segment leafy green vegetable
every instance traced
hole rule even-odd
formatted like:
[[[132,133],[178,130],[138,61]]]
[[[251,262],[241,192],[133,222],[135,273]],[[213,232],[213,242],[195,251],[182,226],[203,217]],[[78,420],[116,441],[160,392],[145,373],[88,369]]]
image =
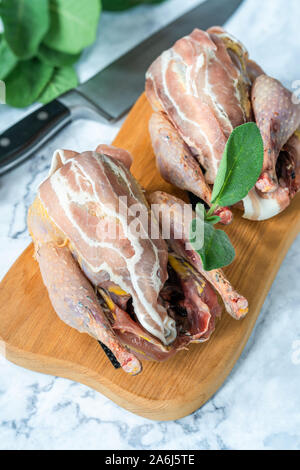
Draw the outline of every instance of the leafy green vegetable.
[[[19,62],[17,66],[13,70],[5,80],[6,86],[6,100],[7,104],[17,107],[26,107],[36,100],[51,78],[54,68],[36,59],[31,59],[31,60]]]
[[[51,101],[60,95],[73,88],[77,86],[78,82],[77,76],[75,70],[70,66],[65,66],[67,67],[62,67],[55,70],[50,82],[48,84],[44,89],[40,95],[37,100],[45,104]]]
[[[214,184],[211,201],[214,205],[223,206],[232,205],[244,198],[255,184],[261,172],[264,152],[263,141],[259,129],[255,123],[249,122],[234,129],[227,142],[225,149]]]
[[[215,229],[210,223],[204,222],[204,240],[203,247],[196,250],[201,258],[203,266],[206,271],[219,268],[230,264],[233,260],[235,256],[235,251],[227,235],[223,230]],[[196,229],[195,225],[196,223],[196,218],[191,221],[191,233],[195,233]],[[190,239],[190,241],[193,247],[197,243],[195,237]]]
[[[70,54],[76,54],[82,51],[82,49],[93,43],[96,37],[97,27],[101,8],[101,4],[99,0],[90,0],[86,1],[80,0],[49,0],[49,4],[51,20],[51,26],[49,31],[44,39],[44,43],[49,47],[58,51]]]
[[[102,6],[101,0],[0,0],[0,16],[3,22],[4,32],[0,37],[0,80],[6,79],[7,104],[18,107],[26,107],[39,98],[42,102],[47,102],[77,85],[77,78],[75,72],[71,67],[78,59],[83,49],[95,40],[99,18]],[[142,3],[158,3],[163,0],[104,0],[104,6],[108,9],[114,10],[127,8]]]
[[[125,10],[134,7],[138,5],[147,3],[154,4],[163,2],[165,0],[102,0],[102,5],[104,10],[115,11]]]
[[[57,67],[69,66],[74,64],[80,58],[80,53],[76,54],[69,54],[57,51],[49,48],[42,43],[37,54],[40,60],[44,62],[49,65]]]
[[[42,39],[48,31],[49,25],[49,19],[48,0],[3,0],[0,4],[0,13],[4,26],[4,35],[9,46],[16,56],[22,59],[26,59],[34,56]]]
[[[13,69],[16,65],[18,61],[17,57],[15,55],[11,50],[8,45],[3,35],[0,35],[0,80],[3,80]]]
[[[214,215],[214,212],[217,207],[232,205],[244,198],[255,184],[262,170],[264,149],[261,135],[259,129],[255,123],[250,122],[235,128],[228,139],[215,181],[212,194],[212,205],[208,212],[204,215],[204,241],[202,247],[198,248],[197,232],[195,232],[198,216],[200,209],[204,210],[201,203],[196,206],[196,217],[192,220],[190,228],[190,241],[196,252],[200,255],[204,269],[208,271],[214,269],[230,264],[233,260],[235,256],[235,251],[226,233],[213,227],[214,224],[220,221],[220,217]]]

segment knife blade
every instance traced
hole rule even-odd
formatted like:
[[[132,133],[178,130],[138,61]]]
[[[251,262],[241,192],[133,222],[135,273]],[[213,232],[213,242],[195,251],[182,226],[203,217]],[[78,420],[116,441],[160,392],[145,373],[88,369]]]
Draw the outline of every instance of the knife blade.
[[[11,169],[28,158],[53,136],[73,120],[80,118],[85,118],[108,122],[114,122],[124,115],[129,110],[143,90],[145,81],[145,73],[150,64],[160,55],[162,51],[172,46],[177,39],[191,32],[194,27],[205,29],[214,25],[222,25],[234,12],[244,0],[207,0],[202,3],[148,38],[84,83],[28,115],[0,135],[0,175]]]

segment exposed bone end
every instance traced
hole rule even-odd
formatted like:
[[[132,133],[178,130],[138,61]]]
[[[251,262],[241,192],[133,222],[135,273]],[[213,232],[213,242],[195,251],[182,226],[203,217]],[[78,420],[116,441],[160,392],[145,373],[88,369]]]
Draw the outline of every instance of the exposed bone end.
[[[139,374],[142,370],[142,365],[138,359],[136,357],[132,356],[132,358],[126,361],[121,364],[123,370],[131,375],[135,375]]]
[[[277,189],[278,185],[277,181],[273,181],[275,180],[270,176],[268,172],[263,172],[259,178],[256,184],[256,188],[260,191],[264,193],[271,193],[275,191]]]
[[[219,221],[223,224],[227,225],[231,223],[233,219],[233,215],[231,211],[228,207],[220,207],[222,208],[218,208],[215,212],[214,210],[214,215],[219,216],[221,220]]]
[[[231,316],[236,319],[239,320],[245,317],[248,312],[248,303],[247,299],[241,296],[234,298],[232,298],[230,304],[226,302],[225,303],[226,309]]]

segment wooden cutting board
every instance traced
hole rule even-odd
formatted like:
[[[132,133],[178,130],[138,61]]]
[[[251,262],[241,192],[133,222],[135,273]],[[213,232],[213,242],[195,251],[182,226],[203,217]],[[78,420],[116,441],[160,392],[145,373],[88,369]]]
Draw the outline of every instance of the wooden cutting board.
[[[33,258],[33,246],[29,246],[12,267],[0,285],[0,339],[6,343],[6,355],[9,360],[26,368],[71,379],[87,385],[102,393],[121,406],[135,413],[152,419],[167,420],[177,419],[189,414],[201,406],[216,392],[230,372],[241,353],[252,330],[266,296],[281,263],[300,228],[300,199],[299,194],[287,210],[275,218],[265,222],[253,222],[242,219],[237,212],[233,224],[225,228],[235,246],[237,255],[232,265],[224,271],[237,290],[248,298],[250,305],[249,315],[241,321],[234,320],[224,312],[211,339],[207,343],[191,345],[188,351],[182,351],[165,363],[143,362],[144,370],[140,375],[133,377],[113,368],[98,343],[86,334],[81,334],[67,326],[56,316],[41,278],[38,265]],[[162,180],[155,167],[155,162],[148,132],[148,121],[151,111],[144,94],[135,105],[113,144],[131,151],[134,157],[133,174],[148,191],[160,189],[174,193],[182,197],[187,197]]]

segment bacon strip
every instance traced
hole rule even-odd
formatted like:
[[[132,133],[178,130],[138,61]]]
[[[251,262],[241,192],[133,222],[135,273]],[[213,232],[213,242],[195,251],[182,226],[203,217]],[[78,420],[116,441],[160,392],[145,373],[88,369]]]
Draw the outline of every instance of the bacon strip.
[[[79,263],[84,265],[86,277],[94,279],[95,272],[100,279],[110,279],[131,295],[136,314],[141,324],[152,334],[160,339],[164,345],[174,341],[176,334],[175,322],[158,303],[158,294],[167,277],[167,251],[165,243],[160,236],[157,240],[152,240],[147,233],[150,213],[141,189],[125,166],[117,160],[107,156],[93,152],[84,152],[68,161],[39,187],[39,196],[49,216],[70,241],[70,247],[77,257]],[[128,212],[127,217],[121,212],[135,205],[141,210],[145,210],[145,217],[141,225],[142,237],[130,229],[130,224],[135,222],[137,214]],[[118,234],[108,232],[111,226],[118,228]],[[127,199],[120,211],[120,197]]]
[[[181,188],[192,192],[209,204],[211,195],[210,185],[214,183],[218,168],[228,137],[235,127],[248,121],[255,120],[261,132],[264,143],[264,156],[263,171],[255,186],[238,206],[244,208],[244,217],[254,220],[263,220],[274,216],[286,208],[299,188],[299,184],[296,179],[297,139],[293,136],[300,125],[300,105],[293,101],[292,93],[283,87],[280,82],[266,75],[260,66],[248,58],[248,53],[243,44],[222,28],[215,26],[205,31],[196,29],[189,35],[177,41],[172,48],[164,52],[151,65],[146,75],[146,94],[155,112],[150,121],[150,132],[159,171],[166,180]],[[224,214],[220,213],[223,222],[232,219],[228,208]],[[197,160],[203,170],[197,166]]]
[[[242,73],[232,60],[222,39],[214,32],[210,33],[195,29],[191,34],[177,41],[172,48],[164,52],[150,67],[146,75],[146,94],[155,111],[163,111],[195,156],[206,170],[205,179],[211,185],[214,181],[227,139],[234,127],[245,122],[248,118],[243,103],[249,98],[236,87],[238,82],[243,83],[243,77]]]
[[[128,170],[130,170],[131,164],[132,166],[133,159],[132,155],[127,151],[123,149],[121,149],[111,145],[107,145],[101,144],[97,146],[96,151],[97,153],[101,153],[102,154],[107,155],[118,161],[123,163]]]

